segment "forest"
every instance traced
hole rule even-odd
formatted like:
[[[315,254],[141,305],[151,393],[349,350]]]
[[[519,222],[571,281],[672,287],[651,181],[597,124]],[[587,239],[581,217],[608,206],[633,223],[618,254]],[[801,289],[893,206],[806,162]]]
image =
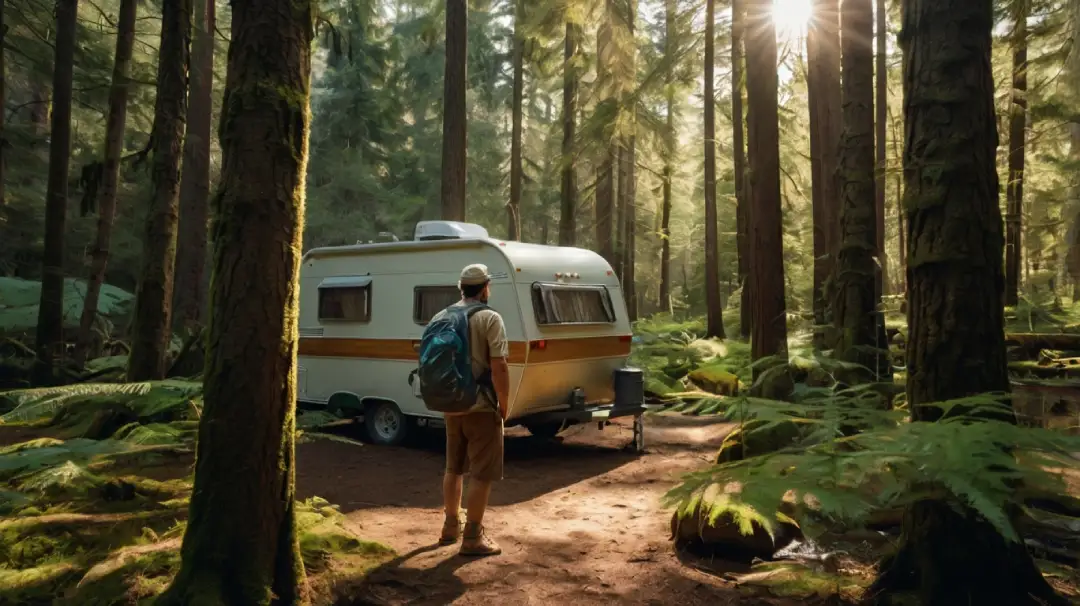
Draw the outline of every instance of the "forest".
[[[1080,0],[0,0],[0,538],[0,604],[335,604],[558,603],[1049,605],[1080,603],[1080,90]],[[401,447],[371,445],[339,411],[297,407],[301,258],[313,248],[411,239],[417,222],[437,219],[479,224],[496,240],[588,249],[604,259],[616,277],[634,333],[628,363],[644,371],[649,445],[643,455],[614,447],[626,425],[570,428],[556,438],[506,430],[507,478],[493,492],[493,526],[510,548],[499,558],[467,564],[432,546],[439,519],[440,434]]]

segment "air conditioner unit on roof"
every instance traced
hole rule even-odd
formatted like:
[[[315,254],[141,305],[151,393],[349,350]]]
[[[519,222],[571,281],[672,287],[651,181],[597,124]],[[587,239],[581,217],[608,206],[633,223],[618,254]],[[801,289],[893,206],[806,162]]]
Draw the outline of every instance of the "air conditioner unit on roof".
[[[488,231],[480,225],[453,221],[443,221],[422,221],[417,223],[414,233],[414,240],[420,241],[425,240],[464,239],[485,239],[489,237]]]

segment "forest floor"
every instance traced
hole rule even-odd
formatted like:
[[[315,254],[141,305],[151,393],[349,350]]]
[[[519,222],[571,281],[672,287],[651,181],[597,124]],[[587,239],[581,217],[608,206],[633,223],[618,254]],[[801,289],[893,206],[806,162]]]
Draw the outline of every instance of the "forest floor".
[[[443,441],[432,431],[410,446],[394,448],[352,445],[323,440],[298,445],[298,498],[316,495],[338,505],[355,534],[391,546],[400,555],[370,572],[358,592],[343,604],[543,604],[559,602],[578,604],[807,604],[768,596],[754,597],[713,575],[681,562],[669,539],[671,511],[661,507],[661,497],[683,474],[706,466],[733,425],[700,416],[649,416],[646,425],[647,453],[638,457],[622,449],[631,437],[629,425],[611,425],[601,432],[593,426],[574,426],[555,441],[541,441],[516,428],[507,431],[504,481],[495,484],[485,525],[504,550],[500,556],[472,560],[457,555],[457,546],[440,547],[436,541],[442,522],[441,478],[444,466]]]

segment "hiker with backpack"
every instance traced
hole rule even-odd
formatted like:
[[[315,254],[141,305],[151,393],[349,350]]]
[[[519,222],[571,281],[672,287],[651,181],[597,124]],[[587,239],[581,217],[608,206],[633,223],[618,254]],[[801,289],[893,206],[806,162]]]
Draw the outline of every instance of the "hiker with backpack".
[[[485,265],[475,264],[462,269],[459,283],[462,299],[434,316],[425,329],[421,341],[418,372],[421,395],[427,408],[444,414],[446,429],[446,469],[443,481],[445,520],[439,544],[450,545],[462,538],[460,554],[474,556],[496,555],[502,552],[498,544],[486,536],[482,523],[493,482],[503,479],[503,423],[508,414],[509,372],[507,364],[508,346],[503,320],[499,314],[487,306],[491,278]],[[469,490],[466,502],[466,523],[462,534],[459,514],[463,485],[463,474],[470,472]]]

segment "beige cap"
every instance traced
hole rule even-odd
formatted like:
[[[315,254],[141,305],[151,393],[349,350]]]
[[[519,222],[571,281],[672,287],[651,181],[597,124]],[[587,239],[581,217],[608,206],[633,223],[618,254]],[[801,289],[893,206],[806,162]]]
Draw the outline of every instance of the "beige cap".
[[[480,264],[473,264],[464,268],[461,273],[459,285],[463,286],[470,285],[479,285],[487,283],[491,278],[488,272],[487,266]]]

